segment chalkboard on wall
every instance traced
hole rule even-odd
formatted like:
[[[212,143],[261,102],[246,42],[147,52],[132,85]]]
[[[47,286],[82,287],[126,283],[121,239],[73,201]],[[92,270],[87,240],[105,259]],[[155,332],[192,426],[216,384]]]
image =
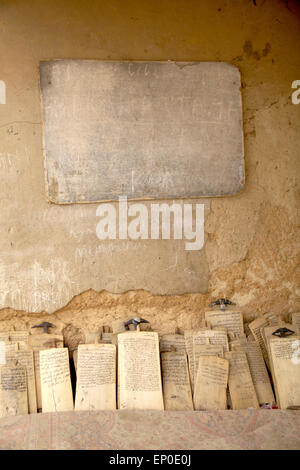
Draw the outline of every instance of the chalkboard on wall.
[[[236,67],[220,62],[139,62],[84,60],[55,60],[40,63],[40,74],[43,118],[46,188],[48,199],[52,202],[60,204],[114,200],[126,195],[129,199],[154,199],[233,195],[242,190],[244,185],[244,166],[243,135],[240,73]]]

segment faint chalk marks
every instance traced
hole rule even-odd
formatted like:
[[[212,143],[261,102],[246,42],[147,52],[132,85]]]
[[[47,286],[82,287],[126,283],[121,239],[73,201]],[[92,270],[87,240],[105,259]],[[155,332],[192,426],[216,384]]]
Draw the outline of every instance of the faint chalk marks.
[[[17,157],[17,155],[7,152],[1,153],[0,151],[0,170],[8,171],[13,167],[14,163],[14,161]]]
[[[24,124],[37,125],[41,125],[41,122],[25,121],[11,121],[9,122],[8,122],[4,124],[0,125],[0,128],[2,128],[13,125],[14,124]]]
[[[4,104],[5,106],[6,102],[6,85],[4,81],[2,80],[0,80],[0,104]]]
[[[70,279],[69,266],[64,260],[56,258],[57,259],[51,259],[47,266],[44,266],[37,261],[26,267],[22,268],[19,263],[11,263],[5,266],[0,264],[0,308],[12,305],[17,309],[32,312],[38,312],[45,311],[52,312],[68,302],[70,296],[74,289],[73,284],[75,282]]]

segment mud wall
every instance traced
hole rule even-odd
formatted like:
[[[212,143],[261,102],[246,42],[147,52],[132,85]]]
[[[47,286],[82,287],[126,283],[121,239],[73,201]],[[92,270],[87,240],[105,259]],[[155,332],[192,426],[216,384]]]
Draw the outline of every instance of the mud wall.
[[[112,319],[138,313],[152,321],[152,326],[163,332],[198,325],[204,310],[211,300],[225,295],[239,304],[248,319],[269,311],[286,315],[299,309],[299,236],[298,221],[299,195],[297,188],[299,169],[300,107],[292,103],[292,81],[299,79],[300,4],[296,1],[239,0],[234,2],[183,0],[106,0],[99,2],[85,1],[2,1],[0,5],[0,79],[6,83],[6,105],[0,105],[0,314],[1,328],[29,327],[40,318],[50,318],[71,342],[86,329],[92,330],[110,323]],[[38,64],[40,60],[58,58],[129,60],[224,61],[237,66],[241,70],[245,143],[246,186],[243,192],[233,197],[206,199],[205,246],[198,252],[187,252],[181,240],[116,241],[100,242],[95,234],[97,204],[58,207],[46,201],[45,194]]]

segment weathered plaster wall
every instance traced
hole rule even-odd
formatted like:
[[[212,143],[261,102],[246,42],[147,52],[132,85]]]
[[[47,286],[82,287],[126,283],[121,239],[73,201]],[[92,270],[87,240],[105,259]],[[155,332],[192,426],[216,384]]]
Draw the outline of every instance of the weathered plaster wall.
[[[70,339],[80,335],[82,327],[92,330],[118,317],[127,316],[137,312],[152,321],[152,326],[163,331],[171,331],[175,326],[186,327],[199,325],[201,314],[211,299],[226,295],[242,306],[248,318],[269,311],[288,313],[299,309],[299,243],[298,221],[299,195],[297,189],[299,170],[300,107],[291,103],[291,83],[300,77],[300,7],[297,1],[250,1],[142,0],[64,1],[2,1],[0,5],[0,78],[7,84],[7,105],[0,105],[0,302],[2,327],[29,327],[42,316],[38,312],[60,310],[50,318]],[[234,197],[206,200],[206,244],[204,250],[186,253],[182,241],[129,241],[100,243],[95,234],[95,205],[57,207],[46,202],[44,186],[38,60],[54,58],[83,58],[121,60],[184,60],[225,61],[238,66],[242,74],[245,142],[246,186],[244,192]]]

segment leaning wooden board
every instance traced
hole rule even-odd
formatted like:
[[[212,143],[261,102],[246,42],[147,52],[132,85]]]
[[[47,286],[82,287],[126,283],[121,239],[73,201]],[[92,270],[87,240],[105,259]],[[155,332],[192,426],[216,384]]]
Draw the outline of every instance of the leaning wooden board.
[[[118,381],[119,385],[118,390],[119,396],[118,403],[120,409],[134,409],[157,410],[164,410],[162,387],[158,334],[155,332],[138,332],[130,331],[118,334]]]
[[[228,360],[215,356],[201,356],[199,359],[198,369],[195,386],[194,395],[194,402],[195,410],[225,410],[227,407],[227,389],[229,368],[229,364]]]
[[[275,403],[275,398],[272,389],[270,380],[259,344],[255,341],[242,341],[238,344],[232,344],[231,348],[234,351],[244,351],[246,354],[250,370],[251,375],[256,392],[258,400],[260,404]]]
[[[11,367],[6,365],[0,367],[0,417],[3,417],[11,415],[13,416],[21,414],[28,414],[27,382],[26,373],[26,368],[22,366]]]
[[[246,353],[242,351],[225,352],[225,357],[229,362],[229,374],[228,383],[232,406],[232,409],[239,410],[237,409],[259,408],[259,405],[248,362]]]
[[[277,402],[280,408],[285,409],[291,406],[300,406],[300,336],[294,335],[286,338],[282,338],[274,337],[269,340],[270,355]]]
[[[29,347],[33,350],[34,363],[35,375],[36,386],[37,400],[37,405],[38,411],[42,409],[41,387],[40,372],[40,351],[47,349],[50,349],[54,347],[61,348],[63,347],[63,336],[54,334],[36,334],[34,335],[30,335],[28,339],[28,343]]]
[[[40,351],[40,369],[41,385],[42,407],[43,412],[48,412],[69,411],[73,410],[73,399],[71,382],[70,377],[69,361],[68,348],[53,348]]]
[[[208,326],[212,328],[222,327],[226,328],[227,332],[232,334],[236,336],[243,336],[244,334],[243,316],[241,312],[237,311],[230,310],[220,311],[211,310],[205,312],[205,319]]]
[[[188,368],[187,357],[186,352],[163,352],[161,356],[163,387],[164,404],[165,410],[184,411],[193,410],[193,404],[190,380]]]
[[[26,371],[27,384],[28,400],[28,409],[29,413],[37,413],[37,403],[36,386],[34,364],[33,351],[28,349],[28,350],[11,351],[6,354],[6,364],[10,366],[21,366],[25,367]]]
[[[116,346],[112,344],[83,344],[78,346],[77,369],[76,397],[75,400],[75,410],[111,410],[116,409]]]

